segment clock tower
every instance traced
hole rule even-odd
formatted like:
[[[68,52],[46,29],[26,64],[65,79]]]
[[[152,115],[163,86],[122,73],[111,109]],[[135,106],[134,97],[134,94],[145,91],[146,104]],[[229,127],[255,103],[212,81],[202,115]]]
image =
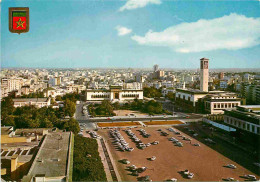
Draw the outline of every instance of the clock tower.
[[[209,77],[208,69],[209,59],[205,58],[201,58],[200,61],[200,90],[206,92],[208,92],[208,75]]]

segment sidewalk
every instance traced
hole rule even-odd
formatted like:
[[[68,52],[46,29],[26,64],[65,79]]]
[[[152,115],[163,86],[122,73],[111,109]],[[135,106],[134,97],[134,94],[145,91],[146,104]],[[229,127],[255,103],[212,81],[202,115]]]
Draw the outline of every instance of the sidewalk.
[[[122,180],[120,176],[118,171],[117,166],[115,163],[109,148],[107,144],[107,141],[103,138],[105,146],[106,146],[107,151],[109,155],[109,157],[113,166],[115,174],[116,174],[116,177],[118,181],[122,181]]]
[[[102,161],[106,175],[107,179],[107,181],[113,181],[112,178],[108,165],[106,158],[104,154],[104,153],[100,140],[101,139],[97,139],[98,147],[98,151]]]

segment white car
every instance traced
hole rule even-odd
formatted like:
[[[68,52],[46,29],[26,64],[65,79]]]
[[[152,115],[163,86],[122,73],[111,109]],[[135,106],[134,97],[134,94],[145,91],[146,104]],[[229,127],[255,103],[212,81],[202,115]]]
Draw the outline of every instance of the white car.
[[[144,146],[148,147],[151,146],[151,145],[152,144],[148,143]]]
[[[238,168],[236,166],[232,164],[228,164],[226,167],[233,169],[234,169]]]
[[[193,179],[194,175],[193,173],[189,173],[187,176],[187,178],[191,179],[192,177]]]
[[[134,148],[129,148],[128,151],[130,151],[130,152],[134,150]]]
[[[177,182],[177,179],[176,178],[172,178],[166,181]]]
[[[194,144],[194,146],[201,146],[199,145],[201,144],[198,143]]]
[[[155,141],[150,144],[156,145],[159,144],[159,141]]]
[[[183,174],[188,175],[189,174],[189,170],[187,169],[183,171]]]
[[[128,159],[124,159],[122,160],[123,164],[130,164],[130,161],[126,160]]]
[[[154,156],[153,156],[149,159],[152,161],[153,161],[157,158]]]
[[[252,180],[256,180],[256,176],[252,175],[244,175],[245,178]]]
[[[134,165],[132,165],[128,167],[132,170],[135,170],[137,167]]]

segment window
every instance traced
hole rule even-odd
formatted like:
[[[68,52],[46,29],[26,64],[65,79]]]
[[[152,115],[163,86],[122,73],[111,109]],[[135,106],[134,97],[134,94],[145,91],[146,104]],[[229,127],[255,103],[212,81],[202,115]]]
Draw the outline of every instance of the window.
[[[255,132],[255,127],[256,126],[252,125],[252,132],[256,133]]]
[[[247,125],[247,129],[249,132],[250,128],[250,125],[248,123]]]

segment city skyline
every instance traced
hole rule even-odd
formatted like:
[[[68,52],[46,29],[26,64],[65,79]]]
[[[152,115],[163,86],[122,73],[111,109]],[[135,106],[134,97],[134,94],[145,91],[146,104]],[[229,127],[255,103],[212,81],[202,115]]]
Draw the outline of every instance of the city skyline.
[[[203,57],[208,57],[211,65],[208,69],[237,68],[260,68],[260,51],[259,40],[260,14],[258,1],[231,1],[227,2],[199,1],[175,1],[149,0],[138,3],[132,0],[126,1],[90,1],[86,2],[78,1],[74,4],[70,1],[57,1],[45,3],[41,1],[16,1],[2,0],[1,5],[2,22],[1,31],[1,67],[6,68],[16,68],[21,67],[38,68],[149,68],[158,63],[161,68],[190,69],[199,69],[198,60]],[[19,35],[10,33],[8,29],[8,7],[26,6],[30,8],[30,32]]]

